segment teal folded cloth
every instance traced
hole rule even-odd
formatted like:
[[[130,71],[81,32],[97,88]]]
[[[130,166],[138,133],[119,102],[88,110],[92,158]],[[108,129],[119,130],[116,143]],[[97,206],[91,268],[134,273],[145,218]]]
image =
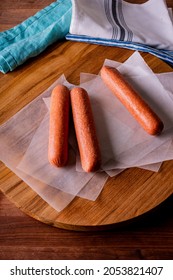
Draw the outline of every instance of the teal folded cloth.
[[[71,19],[72,9],[72,5],[71,0],[59,0],[54,2],[27,19],[20,24],[10,29],[0,33],[0,70],[3,74],[13,70],[18,66],[22,64],[31,57],[37,56],[50,45],[55,42],[64,38],[69,31]]]

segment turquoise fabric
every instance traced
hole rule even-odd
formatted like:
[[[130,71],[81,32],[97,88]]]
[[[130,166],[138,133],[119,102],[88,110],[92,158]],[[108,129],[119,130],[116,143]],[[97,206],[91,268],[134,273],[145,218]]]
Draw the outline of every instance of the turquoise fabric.
[[[59,0],[54,2],[45,8],[41,10],[34,15],[13,28],[0,33],[0,70],[3,74],[13,70],[18,66],[24,63],[28,59],[38,55],[50,45],[55,42],[64,38],[68,32],[70,27],[71,18],[72,10],[72,5],[71,0]]]

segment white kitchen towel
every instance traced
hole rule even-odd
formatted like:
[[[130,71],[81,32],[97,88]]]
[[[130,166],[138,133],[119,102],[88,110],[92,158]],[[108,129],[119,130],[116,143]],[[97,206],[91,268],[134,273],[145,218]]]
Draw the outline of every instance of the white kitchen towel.
[[[122,0],[94,0],[90,1],[80,0],[72,0],[72,17],[69,34],[67,34],[66,39],[70,40],[87,42],[90,43],[101,44],[111,46],[115,46],[138,50],[139,51],[149,52],[166,61],[173,64],[173,29],[172,10],[166,6],[166,0],[149,0],[142,4],[132,4]]]

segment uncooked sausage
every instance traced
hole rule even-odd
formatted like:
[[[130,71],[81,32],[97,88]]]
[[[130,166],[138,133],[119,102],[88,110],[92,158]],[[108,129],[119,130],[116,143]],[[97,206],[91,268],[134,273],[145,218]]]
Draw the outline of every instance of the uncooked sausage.
[[[69,123],[70,93],[68,88],[63,85],[57,85],[53,90],[51,96],[50,112],[49,133],[48,157],[50,163],[55,166],[60,167],[62,167],[66,165],[68,158],[68,143]]]
[[[113,93],[122,103],[133,116],[139,123],[143,128],[146,131],[150,134],[153,135],[160,134],[163,129],[164,126],[162,121],[160,119],[150,107],[127,82],[122,76],[118,70],[112,67],[107,66],[103,66],[101,70],[101,77],[104,82]]]
[[[95,171],[100,168],[101,161],[101,157],[98,140],[97,138],[95,125],[91,106],[90,101],[88,94],[83,88],[77,87],[72,89],[70,93],[73,118],[76,135],[81,160],[81,164],[84,171],[89,172]]]

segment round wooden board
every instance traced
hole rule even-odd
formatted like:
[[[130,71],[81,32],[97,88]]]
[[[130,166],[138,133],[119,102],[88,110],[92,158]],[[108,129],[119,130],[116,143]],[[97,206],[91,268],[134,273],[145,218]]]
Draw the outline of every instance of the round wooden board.
[[[24,212],[34,218],[42,222],[56,227],[73,230],[94,230],[105,229],[122,224],[138,217],[156,207],[170,196],[173,192],[173,161],[168,161],[163,163],[162,167],[158,173],[153,172],[137,168],[131,168],[123,172],[114,178],[109,178],[100,195],[95,202],[76,197],[64,210],[59,213],[52,208],[44,201],[28,186],[19,178],[1,163],[0,168],[1,191],[19,208]],[[28,62],[13,72],[6,75],[0,75],[1,90],[0,97],[2,111],[1,118],[1,123],[3,123],[48,87],[55,80],[63,73],[72,84],[78,83],[80,72],[87,72],[97,74],[105,58],[114,59],[123,62],[134,52],[124,49],[107,47],[68,42],[62,44],[55,44],[38,57]],[[173,71],[170,67],[155,57],[148,54],[142,54],[149,65],[155,72],[160,72]],[[10,94],[13,88],[13,96]],[[17,98],[18,102],[13,102]]]
[[[148,171],[136,168],[129,169],[114,178],[110,178],[104,187],[102,192],[95,202],[76,197],[63,211],[59,213],[50,206],[43,200],[28,186],[23,182],[9,170],[5,166],[3,171],[7,179],[5,185],[1,186],[1,189],[6,196],[19,208],[28,215],[42,222],[56,227],[73,230],[97,230],[108,229],[123,224],[153,209],[169,197],[173,192],[173,183],[171,183],[173,165],[173,161],[169,161],[164,163],[159,173],[155,173]]]

